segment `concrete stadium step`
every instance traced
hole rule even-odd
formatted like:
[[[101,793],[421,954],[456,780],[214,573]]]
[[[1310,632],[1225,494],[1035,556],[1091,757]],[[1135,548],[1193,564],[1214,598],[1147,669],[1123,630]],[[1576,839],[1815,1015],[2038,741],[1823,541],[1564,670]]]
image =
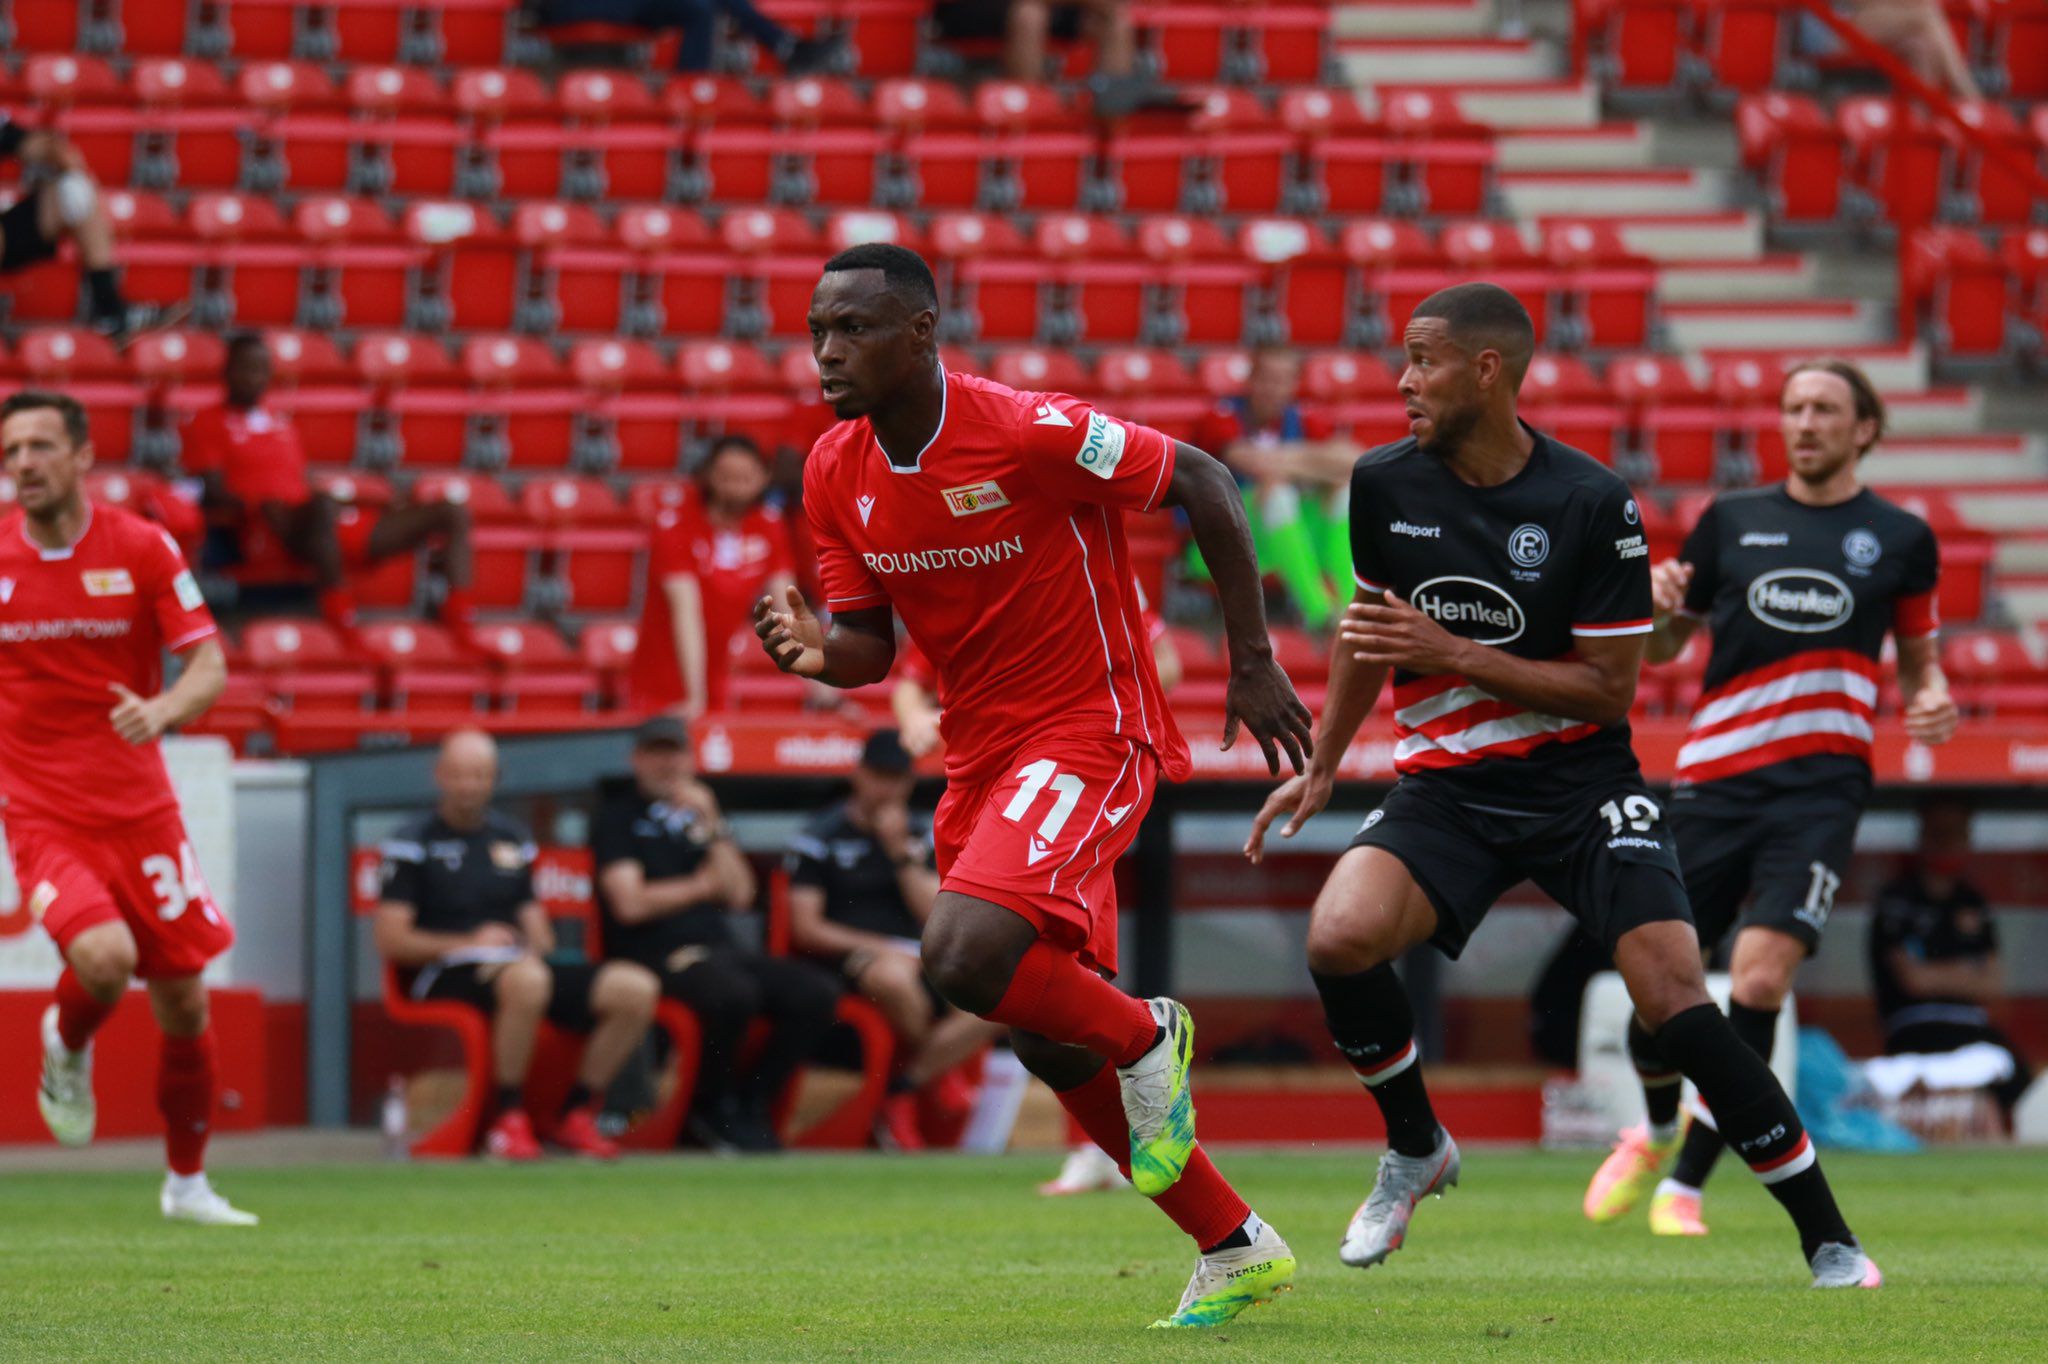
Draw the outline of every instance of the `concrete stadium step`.
[[[1994,487],[1951,490],[1957,509],[1968,522],[1983,529],[2002,532],[2040,532],[2048,523],[2048,484],[2027,490]]]
[[[1979,435],[1942,437],[1910,436],[1889,438],[1865,459],[1861,477],[1873,485],[1951,486],[1960,483],[2034,485],[2048,484],[2048,449],[2040,437]]]
[[[1764,257],[1765,240],[1761,217],[1753,212],[1730,211],[1718,213],[1664,216],[1593,213],[1582,216],[1615,218],[1623,240],[1631,250],[1654,260],[1693,263],[1709,261],[1754,261]],[[1568,211],[1561,216],[1581,217]]]
[[[1811,257],[1793,254],[1776,254],[1754,259],[1683,261],[1663,264],[1658,273],[1657,297],[1663,303],[1758,302],[1789,301],[1812,298],[1817,290],[1817,272]]]
[[[1920,393],[1885,395],[1889,431],[1899,438],[1946,435],[1961,435],[1981,432],[1985,427],[1983,391],[1976,388],[1943,388]]]
[[[1339,39],[1336,45],[1340,72],[1349,83],[1364,85],[1479,85],[1559,80],[1568,74],[1563,54],[1550,44],[1525,39],[1480,38],[1457,40],[1426,39],[1390,40],[1374,37]]]
[[[1993,571],[2000,583],[2009,577],[2048,576],[2048,533],[2030,535],[2009,533],[1999,537],[1993,547]]]
[[[1653,164],[1652,142],[1641,123],[1611,122],[1588,127],[1533,127],[1501,130],[1496,145],[1496,163],[1503,171],[1543,171],[1604,170],[1646,167]]]
[[[1729,175],[1718,171],[1668,167],[1662,168],[1602,171],[1507,171],[1496,178],[1508,213],[1518,218],[1566,215],[1659,217],[1703,214],[1727,209],[1733,204],[1733,189]]]
[[[1440,39],[1485,37],[1493,32],[1496,18],[1493,0],[1366,0],[1362,3],[1342,3],[1331,10],[1331,33],[1337,39],[1435,38]]]
[[[1751,346],[1829,348],[1878,345],[1893,334],[1890,308],[1859,300],[1805,300],[1775,303],[1673,303],[1662,308],[1662,321],[1671,344],[1680,350],[1745,349]]]
[[[2048,622],[2048,577],[2017,576],[2009,577],[2001,575],[1997,583],[1997,599],[2014,622],[2022,627],[2039,627]]]
[[[1852,361],[1861,367],[1890,404],[1896,395],[1926,393],[1930,386],[1930,363],[1925,347],[1917,344],[1909,347],[1895,345],[1826,347],[1826,354]],[[1733,354],[1783,365],[1813,357],[1820,348],[1811,344],[1787,343],[1779,336],[1767,330],[1755,333],[1769,344],[1708,347],[1701,351],[1701,359],[1710,362],[1719,354]]]
[[[1544,81],[1478,86],[1455,91],[1458,106],[1468,119],[1498,129],[1533,127],[1594,126],[1600,122],[1598,90],[1589,82]]]

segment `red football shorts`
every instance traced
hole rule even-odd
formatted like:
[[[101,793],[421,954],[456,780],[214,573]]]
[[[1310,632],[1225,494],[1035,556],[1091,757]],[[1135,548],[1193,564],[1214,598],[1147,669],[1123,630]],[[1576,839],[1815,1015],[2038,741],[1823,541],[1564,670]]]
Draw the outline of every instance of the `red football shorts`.
[[[1159,768],[1150,748],[1117,736],[1045,734],[1019,745],[999,777],[971,786],[950,786],[937,809],[932,832],[943,889],[1003,905],[1030,920],[1047,940],[1077,953],[1085,964],[1115,973],[1118,907],[1114,879],[1115,860],[1131,845],[1151,803]]]
[[[135,825],[88,831],[47,823],[9,821],[7,832],[21,898],[63,952],[85,930],[119,919],[127,924],[138,946],[138,976],[147,979],[195,975],[234,941],[233,931],[205,885],[179,815],[172,811]]]

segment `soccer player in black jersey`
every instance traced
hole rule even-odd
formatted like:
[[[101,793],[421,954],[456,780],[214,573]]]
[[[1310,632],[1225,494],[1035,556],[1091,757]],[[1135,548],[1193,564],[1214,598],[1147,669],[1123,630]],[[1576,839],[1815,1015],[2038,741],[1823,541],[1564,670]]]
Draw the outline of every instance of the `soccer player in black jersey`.
[[[1663,1055],[1699,1087],[1727,1135],[1795,1220],[1816,1287],[1875,1285],[1880,1277],[1844,1223],[1796,1112],[1763,1059],[1742,1044],[1706,993],[1697,940],[1661,807],[1645,787],[1626,725],[1653,610],[1640,513],[1625,483],[1601,465],[1520,422],[1515,400],[1535,339],[1528,312],[1507,290],[1478,282],[1444,289],[1417,306],[1404,335],[1408,361],[1400,382],[1413,436],[1367,453],[1355,467],[1350,508],[1357,591],[1333,651],[1328,697],[1310,769],[1273,792],[1256,818],[1245,852],[1257,862],[1268,826],[1285,813],[1287,837],[1328,802],[1338,761],[1392,672],[1398,784],[1341,856],[1312,911],[1308,958],[1332,1035],[1385,1117],[1390,1148],[1345,1235],[1339,1258],[1363,1269],[1401,1247],[1416,1202],[1458,1180],[1460,1151],[1436,1120],[1416,1060],[1411,1007],[1391,962],[1425,940],[1454,958],[1500,893],[1531,878],[1608,947]]]
[[[1937,659],[1938,543],[1926,522],[1861,486],[1858,465],[1883,434],[1884,406],[1867,377],[1847,362],[1823,359],[1793,368],[1781,389],[1781,417],[1791,471],[1783,484],[1722,495],[1707,508],[1675,559],[1652,571],[1656,622],[1647,647],[1652,663],[1675,658],[1703,622],[1713,640],[1703,685],[1678,761],[1670,820],[1702,947],[1712,951],[1733,928],[1731,1024],[1744,1043],[1768,1059],[1780,1011],[1797,968],[1817,946],[1849,861],[1859,817],[1872,787],[1870,753],[1885,637],[1894,635],[1905,732],[1915,743],[1940,744],[1954,733],[1958,714]],[[1699,1193],[1724,1144],[1710,1115],[1700,1111],[1680,1143],[1679,1079],[1638,1022],[1630,1029],[1630,1048],[1646,1095],[1646,1125],[1626,1131],[1587,1189],[1583,1210],[1598,1223],[1627,1214],[1652,1185],[1650,1228],[1663,1235],[1704,1235]]]

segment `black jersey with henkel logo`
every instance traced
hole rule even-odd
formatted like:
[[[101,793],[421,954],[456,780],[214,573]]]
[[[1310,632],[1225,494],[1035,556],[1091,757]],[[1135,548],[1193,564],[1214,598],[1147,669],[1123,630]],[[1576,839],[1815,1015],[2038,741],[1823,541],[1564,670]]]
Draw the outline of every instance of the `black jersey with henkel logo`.
[[[1492,488],[1469,486],[1411,438],[1367,452],[1354,468],[1350,505],[1352,551],[1358,584],[1369,591],[1392,591],[1456,634],[1534,661],[1570,655],[1576,638],[1649,633],[1652,613],[1647,550],[1636,502],[1625,483],[1596,460],[1531,429],[1535,445],[1523,470]],[[1421,676],[1397,668],[1393,678],[1397,773],[1443,784],[1475,803],[1510,811],[1534,811],[1609,780],[1638,776],[1627,723],[1606,726],[1538,712],[1490,694],[1459,674]]]
[[[1938,544],[1927,522],[1866,489],[1840,504],[1818,507],[1796,501],[1782,484],[1723,495],[1708,507],[1686,540],[1680,558],[1694,568],[1683,611],[1708,625],[1712,645],[1700,698],[1678,759],[1677,786],[1705,788],[1743,779],[1724,793],[1745,795],[1844,780],[1867,781],[1882,648],[1888,630],[1910,639],[1937,632]]]

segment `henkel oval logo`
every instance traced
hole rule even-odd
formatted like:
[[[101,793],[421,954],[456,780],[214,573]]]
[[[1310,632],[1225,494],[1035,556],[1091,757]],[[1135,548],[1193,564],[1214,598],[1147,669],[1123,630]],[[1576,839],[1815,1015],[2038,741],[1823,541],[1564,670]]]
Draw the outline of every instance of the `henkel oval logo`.
[[[1767,573],[1754,580],[1748,592],[1748,607],[1758,619],[1775,628],[1795,633],[1819,633],[1845,624],[1853,614],[1854,596],[1840,579],[1819,570],[1788,568]]]
[[[1521,607],[1504,589],[1483,580],[1461,576],[1443,576],[1419,584],[1408,597],[1412,605],[1452,632],[1484,645],[1502,645],[1521,637],[1527,621]]]

